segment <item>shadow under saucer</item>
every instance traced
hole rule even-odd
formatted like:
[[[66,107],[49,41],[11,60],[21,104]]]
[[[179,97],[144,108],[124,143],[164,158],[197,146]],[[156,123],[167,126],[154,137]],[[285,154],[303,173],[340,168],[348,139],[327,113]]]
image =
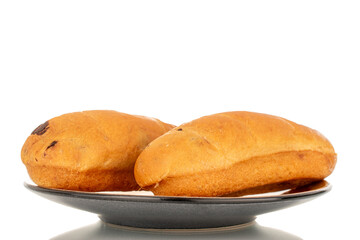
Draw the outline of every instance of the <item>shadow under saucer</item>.
[[[100,239],[109,240],[122,240],[155,239],[235,239],[240,240],[244,239],[249,240],[280,240],[300,240],[301,238],[285,232],[275,229],[261,226],[255,222],[231,227],[215,228],[194,230],[170,229],[147,229],[128,227],[118,226],[109,224],[99,221],[99,222],[77,229],[67,232],[52,238],[54,240],[67,240],[71,239],[76,240],[96,240]]]

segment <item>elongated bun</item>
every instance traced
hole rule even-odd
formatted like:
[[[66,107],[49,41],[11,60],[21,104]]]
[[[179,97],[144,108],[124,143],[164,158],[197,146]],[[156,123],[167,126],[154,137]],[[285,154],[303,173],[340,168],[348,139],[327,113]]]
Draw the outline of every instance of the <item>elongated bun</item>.
[[[127,114],[108,110],[97,110],[65,114],[47,121],[34,130],[23,146],[21,153],[22,160],[25,165],[32,180],[41,187],[88,191],[136,190],[140,188],[134,179],[133,170],[135,162],[138,156],[148,143],[174,127],[174,126],[152,118]]]
[[[275,188],[281,188],[281,186],[300,185],[326,178],[333,170],[336,163],[336,155],[333,147],[327,139],[317,131],[276,116],[250,112],[226,112],[203,117],[177,127],[153,141],[148,146],[140,155],[136,162],[134,172],[137,183],[145,189],[151,190],[157,195],[192,196],[219,196],[244,191],[244,192],[261,191],[271,186]]]

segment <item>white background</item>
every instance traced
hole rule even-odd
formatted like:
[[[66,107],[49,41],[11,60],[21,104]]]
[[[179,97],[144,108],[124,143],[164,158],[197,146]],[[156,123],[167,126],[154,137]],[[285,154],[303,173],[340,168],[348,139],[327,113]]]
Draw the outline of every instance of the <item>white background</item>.
[[[233,110],[245,110],[278,115],[319,130],[332,142],[338,155],[338,163],[333,174],[327,180],[334,185],[329,194],[303,205],[257,217],[259,224],[288,232],[305,239],[359,239],[356,218],[359,213],[358,195],[359,171],[359,114],[360,46],[360,1],[195,1],[75,1],[1,0],[0,5],[0,40],[1,168],[1,234],[16,239],[46,239],[97,221],[96,215],[65,207],[41,198],[27,191],[22,185],[28,176],[20,158],[21,146],[33,129],[46,120],[67,112],[95,109],[113,109],[121,112],[151,116],[176,125],[209,114]]]

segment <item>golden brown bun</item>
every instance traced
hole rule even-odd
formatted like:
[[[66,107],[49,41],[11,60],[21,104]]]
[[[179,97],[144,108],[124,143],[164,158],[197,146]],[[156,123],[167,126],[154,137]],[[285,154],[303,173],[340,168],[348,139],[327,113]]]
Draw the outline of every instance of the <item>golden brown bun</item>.
[[[210,196],[219,196],[249,189],[261,190],[261,188],[267,189],[268,185],[280,187],[284,182],[302,184],[326,178],[333,170],[336,162],[336,155],[332,146],[328,140],[318,132],[314,130],[279,117],[264,114],[248,112],[228,112],[203,117],[175,128],[152,142],[148,146],[140,155],[136,162],[134,172],[137,183],[143,188],[151,190],[157,195]]]
[[[140,189],[133,176],[133,167],[138,156],[148,143],[169,130],[175,126],[160,121],[156,119],[140,116],[131,115],[108,110],[97,110],[65,114],[54,118],[39,126],[27,139],[22,149],[21,156],[23,162],[26,166],[31,179],[37,184],[42,187],[89,191],[134,190]]]

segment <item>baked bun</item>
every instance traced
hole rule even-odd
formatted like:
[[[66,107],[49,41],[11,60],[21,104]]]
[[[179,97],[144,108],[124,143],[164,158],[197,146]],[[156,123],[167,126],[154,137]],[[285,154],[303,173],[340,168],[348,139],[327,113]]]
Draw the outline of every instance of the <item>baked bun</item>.
[[[264,114],[248,112],[226,112],[203,117],[177,127],[153,141],[148,146],[140,155],[135,165],[134,172],[137,183],[143,188],[153,191],[157,195],[188,196],[220,196],[238,192],[247,194],[273,190],[277,190],[305,184],[325,178],[333,171],[336,161],[336,155],[333,147],[327,139],[317,131],[279,117]]]
[[[65,114],[50,120],[36,128],[27,139],[21,151],[21,158],[26,167],[31,178],[36,184],[43,187],[85,191],[110,191],[119,190],[126,191],[139,189],[133,174],[133,167],[138,156],[148,143],[175,126],[167,124],[153,118],[132,115],[106,110],[97,110]]]

